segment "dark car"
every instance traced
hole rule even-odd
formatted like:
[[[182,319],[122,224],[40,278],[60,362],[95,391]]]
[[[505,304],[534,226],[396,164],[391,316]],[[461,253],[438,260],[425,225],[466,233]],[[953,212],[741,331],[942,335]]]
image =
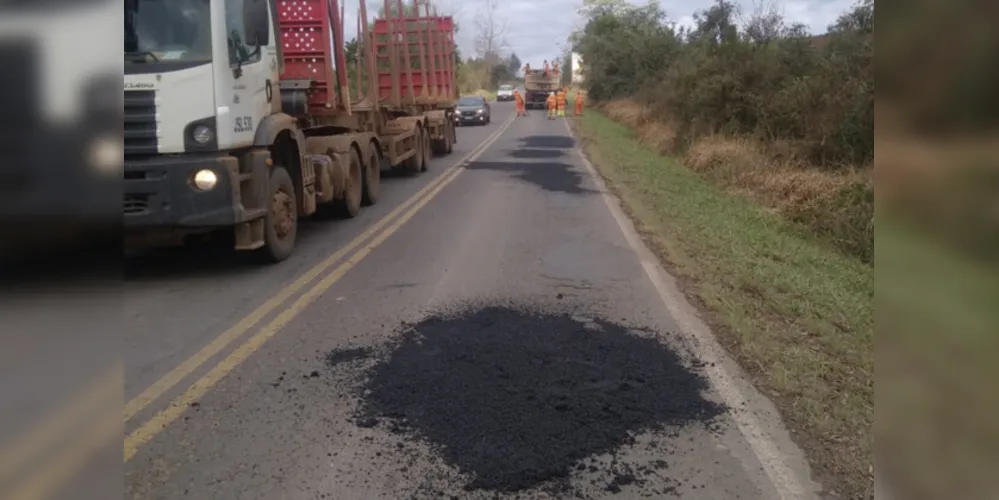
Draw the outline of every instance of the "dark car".
[[[464,96],[459,99],[454,116],[456,125],[476,124],[483,125],[491,122],[491,112],[489,104],[483,96]]]

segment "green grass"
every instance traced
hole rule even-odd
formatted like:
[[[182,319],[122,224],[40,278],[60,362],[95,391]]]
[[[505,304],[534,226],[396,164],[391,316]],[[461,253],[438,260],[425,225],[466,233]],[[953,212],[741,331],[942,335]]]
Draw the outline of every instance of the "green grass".
[[[639,144],[632,131],[591,110],[573,123],[591,160],[619,196],[646,239],[684,284],[685,292],[705,311],[720,340],[777,404],[812,463],[817,479],[847,498],[872,492],[874,396],[873,372],[874,360],[873,324],[874,268],[831,248],[749,199],[731,194],[673,160]]]

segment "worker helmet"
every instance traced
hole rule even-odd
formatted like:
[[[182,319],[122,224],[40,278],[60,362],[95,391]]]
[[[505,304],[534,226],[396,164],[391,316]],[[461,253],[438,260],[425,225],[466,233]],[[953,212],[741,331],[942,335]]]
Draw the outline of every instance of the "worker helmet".
[[[550,95],[554,96],[555,94],[555,92],[550,92]]]

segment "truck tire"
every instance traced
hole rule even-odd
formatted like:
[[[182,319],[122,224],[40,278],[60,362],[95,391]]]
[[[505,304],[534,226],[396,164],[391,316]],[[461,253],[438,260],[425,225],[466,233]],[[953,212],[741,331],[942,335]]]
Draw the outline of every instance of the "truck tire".
[[[362,205],[367,206],[373,205],[377,202],[380,192],[381,156],[376,142],[371,142],[368,146],[368,156],[364,164],[363,189]]]
[[[433,141],[433,152],[441,157],[449,154],[453,151],[453,146],[454,126],[450,120],[444,124],[443,138],[438,140]]]
[[[294,250],[296,241],[298,215],[295,188],[289,173],[284,167],[274,166],[269,177],[268,194],[268,210],[265,216],[264,239],[264,246],[258,250],[260,255],[267,262],[276,263],[287,259]]]
[[[424,135],[422,127],[417,127],[414,133],[414,139],[416,150],[413,156],[412,156],[403,162],[403,171],[409,175],[414,175],[424,170],[423,164],[425,155],[424,151]]]
[[[433,154],[431,143],[430,134],[426,131],[423,136],[423,157],[422,166],[420,171],[423,172],[428,171],[431,161]]]
[[[363,186],[364,166],[356,149],[352,147],[350,155],[350,164],[347,170],[346,186],[342,198],[337,201],[337,207],[340,215],[345,218],[352,218],[357,216],[360,211],[363,198]]]

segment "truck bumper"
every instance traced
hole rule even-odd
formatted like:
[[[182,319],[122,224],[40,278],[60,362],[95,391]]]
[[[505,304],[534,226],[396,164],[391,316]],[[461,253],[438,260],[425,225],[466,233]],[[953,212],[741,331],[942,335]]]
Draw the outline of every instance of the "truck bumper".
[[[159,227],[196,228],[231,226],[249,219],[240,202],[240,172],[238,158],[224,154],[208,155],[189,155],[181,154],[150,157],[136,160],[126,159],[124,166],[124,225],[126,229],[154,228]],[[206,190],[197,189],[193,182],[195,174],[203,169],[213,172],[217,181],[213,188]]]

